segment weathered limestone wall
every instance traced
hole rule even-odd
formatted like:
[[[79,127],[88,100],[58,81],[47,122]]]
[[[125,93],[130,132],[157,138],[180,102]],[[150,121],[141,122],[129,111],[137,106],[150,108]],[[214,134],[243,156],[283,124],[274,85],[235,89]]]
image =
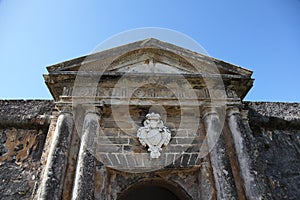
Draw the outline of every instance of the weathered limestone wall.
[[[36,183],[39,179],[40,159],[44,146],[45,139],[48,131],[51,111],[54,107],[53,101],[43,100],[30,100],[26,101],[22,100],[0,100],[0,199],[30,199]]]
[[[242,133],[245,139],[251,163],[250,164],[251,173],[255,178],[258,189],[265,199],[297,199],[300,195],[300,168],[300,103],[292,103],[244,102],[244,108],[248,113],[249,126],[244,122]],[[2,100],[0,106],[0,199],[31,199],[31,195],[37,187],[42,169],[45,165],[49,144],[45,144],[46,138],[50,141],[55,128],[55,117],[50,126],[50,117],[54,109],[54,102],[46,100],[33,100],[29,101],[15,100],[6,101]],[[203,141],[200,134],[204,132],[202,123],[196,136],[196,140],[191,141],[185,138],[194,137],[189,131],[190,124],[186,123],[186,128],[175,133],[180,119],[175,117],[179,112],[176,108],[166,107],[166,117],[165,125],[170,127],[173,138],[168,148],[180,149],[182,145],[187,145],[186,154],[190,155],[176,160],[164,169],[156,172],[132,174],[111,169],[104,171],[101,163],[97,161],[95,179],[99,180],[95,183],[95,191],[96,197],[115,198],[122,191],[126,189],[128,185],[151,178],[157,178],[172,182],[184,189],[191,197],[197,199],[205,193],[205,189],[210,192],[211,187],[205,188],[208,184],[213,184],[208,178],[204,181],[204,176],[212,176],[210,162],[205,159],[201,160],[202,165],[195,168],[184,168],[194,164],[193,153],[198,148],[194,143]],[[145,147],[139,146],[139,142],[128,135],[135,134],[142,122],[143,118],[148,112],[150,107],[141,107],[137,109],[133,107],[129,110],[135,124],[128,124],[126,120],[119,122],[128,129],[126,134],[117,128],[109,108],[105,108],[100,120],[100,124],[103,129],[102,141],[108,140],[110,146],[100,146],[109,149],[112,154],[115,148],[126,153],[132,152],[143,153],[147,156],[150,156]],[[62,192],[65,199],[70,198],[74,176],[79,143],[78,136],[74,128],[65,180],[65,186]],[[118,159],[109,159],[118,165]],[[178,167],[186,169],[171,170]],[[215,194],[210,193],[214,199]],[[199,184],[204,186],[199,189]]]
[[[260,189],[265,191],[263,195],[265,199],[299,199],[300,195],[300,113],[300,103],[246,102],[245,103],[246,108],[249,112],[248,114],[250,125],[246,132],[247,147],[252,161],[254,165],[254,170],[252,173],[256,175],[259,181],[256,183],[259,185]]]

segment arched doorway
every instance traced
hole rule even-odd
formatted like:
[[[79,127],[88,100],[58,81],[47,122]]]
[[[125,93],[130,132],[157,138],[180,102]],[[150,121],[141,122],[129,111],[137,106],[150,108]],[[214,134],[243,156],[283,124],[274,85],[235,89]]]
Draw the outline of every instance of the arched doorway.
[[[143,180],[131,186],[130,186],[126,189],[119,195],[118,200],[141,200],[139,199],[148,200],[187,200],[192,199],[181,187],[162,180]]]

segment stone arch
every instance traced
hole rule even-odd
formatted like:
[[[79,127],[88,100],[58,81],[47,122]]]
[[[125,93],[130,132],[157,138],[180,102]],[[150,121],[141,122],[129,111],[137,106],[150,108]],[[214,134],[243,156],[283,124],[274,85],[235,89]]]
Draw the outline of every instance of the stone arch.
[[[119,194],[117,200],[135,200],[133,199],[154,200],[152,199],[159,200],[167,199],[172,200],[192,200],[192,198],[182,187],[175,183],[161,179],[144,179],[128,187]]]

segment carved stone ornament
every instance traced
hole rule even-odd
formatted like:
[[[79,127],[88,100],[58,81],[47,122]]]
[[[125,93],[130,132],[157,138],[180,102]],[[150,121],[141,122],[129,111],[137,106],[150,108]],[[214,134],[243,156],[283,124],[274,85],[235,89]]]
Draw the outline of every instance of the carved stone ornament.
[[[160,152],[162,149],[161,147],[168,144],[171,138],[171,133],[168,128],[164,125],[159,114],[153,113],[151,113],[146,115],[146,119],[144,122],[144,127],[139,128],[137,132],[137,136],[140,142],[143,146],[149,146],[148,151],[150,151],[150,157],[153,158],[159,158],[160,154]]]

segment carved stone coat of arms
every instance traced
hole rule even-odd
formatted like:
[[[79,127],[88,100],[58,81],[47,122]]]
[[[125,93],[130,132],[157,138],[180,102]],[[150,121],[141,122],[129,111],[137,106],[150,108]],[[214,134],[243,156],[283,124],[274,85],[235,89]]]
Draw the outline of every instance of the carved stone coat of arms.
[[[137,136],[140,142],[143,146],[149,146],[148,151],[150,151],[150,157],[153,158],[159,158],[160,154],[161,149],[162,151],[162,146],[168,144],[171,138],[171,133],[168,128],[164,125],[162,120],[159,114],[155,113],[151,113],[146,115],[146,119],[144,122],[144,127],[139,128],[137,132]]]

